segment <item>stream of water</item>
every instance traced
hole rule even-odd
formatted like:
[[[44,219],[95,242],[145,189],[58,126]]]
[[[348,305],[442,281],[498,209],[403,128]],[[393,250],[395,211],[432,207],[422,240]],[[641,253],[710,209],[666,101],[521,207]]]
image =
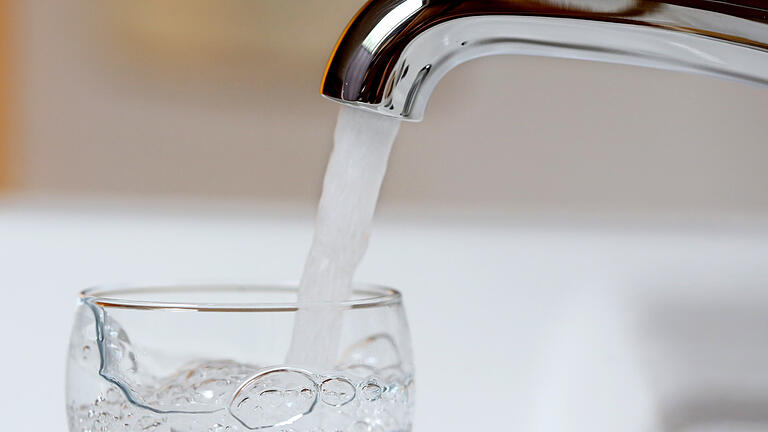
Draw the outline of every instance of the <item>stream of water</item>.
[[[390,152],[400,126],[400,120],[355,108],[342,107],[338,117],[334,138],[334,146],[327,167],[316,218],[314,239],[306,261],[300,285],[298,300],[302,308],[296,316],[292,343],[287,360],[289,364],[299,364],[327,367],[332,367],[337,355],[341,322],[340,311],[331,304],[349,299],[352,295],[352,284],[355,272],[367,248],[374,213]]]

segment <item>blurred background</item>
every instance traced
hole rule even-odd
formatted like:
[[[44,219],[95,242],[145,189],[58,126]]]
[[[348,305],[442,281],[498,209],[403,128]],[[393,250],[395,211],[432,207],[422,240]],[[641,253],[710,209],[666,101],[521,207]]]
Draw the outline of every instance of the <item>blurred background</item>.
[[[319,96],[319,84],[327,58],[341,30],[360,5],[360,0],[282,2],[278,0],[229,0],[223,3],[200,0],[158,0],[150,3],[112,0],[97,3],[75,0],[58,2],[6,0],[4,133],[2,167],[5,190],[53,193],[235,199],[250,202],[286,201],[313,205],[318,196],[338,107]],[[716,79],[622,66],[573,61],[501,56],[469,63],[450,73],[435,91],[425,123],[405,125],[393,155],[381,205],[480,210],[612,213],[768,213],[768,177],[763,162],[768,159],[764,123],[768,109],[766,90]]]
[[[402,288],[412,323],[418,370],[417,431],[499,429],[499,423],[516,430],[768,431],[768,181],[768,90],[711,78],[608,64],[523,57],[499,57],[477,60],[453,70],[435,90],[424,123],[404,125],[392,155],[371,246],[357,277]],[[8,429],[23,430],[33,418],[39,430],[64,430],[64,356],[76,293],[85,286],[123,281],[215,279],[297,279],[312,235],[312,221],[339,107],[319,96],[320,79],[335,40],[362,0],[226,0],[83,1],[0,0],[0,289],[12,308],[3,315],[4,341],[24,355],[5,355],[0,366],[10,372],[0,405],[14,409]],[[471,399],[461,389],[479,389]]]

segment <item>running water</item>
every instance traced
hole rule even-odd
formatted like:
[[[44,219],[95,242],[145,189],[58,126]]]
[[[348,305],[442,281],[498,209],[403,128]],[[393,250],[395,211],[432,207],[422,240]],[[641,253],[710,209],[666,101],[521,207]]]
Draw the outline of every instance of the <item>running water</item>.
[[[306,261],[300,285],[298,301],[303,305],[335,303],[349,299],[352,294],[352,283],[355,271],[367,248],[372,220],[392,145],[399,129],[400,120],[354,108],[342,107],[337,122],[334,138],[334,146],[327,168],[316,220],[314,240]],[[341,324],[339,309],[327,306],[301,309],[296,317],[292,342],[288,357],[289,364],[304,364],[325,367],[332,367],[337,354]]]

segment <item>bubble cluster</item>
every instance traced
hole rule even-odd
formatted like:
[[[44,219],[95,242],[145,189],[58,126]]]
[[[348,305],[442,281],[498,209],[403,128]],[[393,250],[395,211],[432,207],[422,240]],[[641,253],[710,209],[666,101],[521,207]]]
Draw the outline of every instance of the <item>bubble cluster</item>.
[[[228,403],[231,396],[243,380],[252,375],[259,369],[255,367],[231,361],[219,360],[220,361],[198,362],[182,369],[168,378],[159,380],[156,386],[151,390],[151,394],[144,396],[149,407],[164,411],[209,412],[223,409]]]
[[[166,417],[147,414],[128,403],[119,390],[114,387],[110,387],[104,392],[99,394],[92,402],[83,404],[71,403],[68,407],[68,417],[71,432],[99,432],[132,431],[160,432],[169,431]]]
[[[248,429],[293,432],[356,432],[361,431],[388,432],[408,430],[413,402],[413,382],[410,376],[390,370],[387,376],[368,376],[361,378],[341,369],[334,374],[320,375],[296,368],[281,367],[267,370],[251,378],[238,389],[229,407],[230,413]]]
[[[291,368],[278,368],[262,372],[246,381],[236,392],[229,407],[230,414],[248,428],[255,429],[290,424],[312,411],[317,401],[317,387],[310,373],[299,369]]]
[[[119,388],[110,383],[89,403],[70,402],[69,410],[70,432],[245,432],[251,430],[274,432],[391,432],[407,430],[412,404],[412,379],[391,381],[383,376],[369,376],[361,379],[340,370],[331,375],[318,375],[302,369],[284,367],[264,369],[243,379],[243,374],[255,367],[227,361],[202,362],[184,369],[165,379],[153,394],[148,394],[152,407],[179,407],[179,398],[183,398],[187,407],[219,407],[218,410],[190,412],[171,411],[159,413],[131,404]],[[233,383],[238,387],[226,393],[224,388],[231,388]],[[224,378],[226,372],[233,374]]]
[[[340,377],[335,377],[326,379],[322,382],[321,387],[322,401],[327,404],[332,406],[339,407],[349,403],[355,396],[355,389],[352,383],[348,379]]]
[[[228,360],[197,361],[164,376],[152,375],[137,354],[128,335],[118,324],[107,317],[103,331],[103,344],[97,345],[94,328],[85,321],[79,325],[70,347],[69,390],[67,407],[70,432],[246,432],[255,430],[267,432],[401,432],[409,430],[413,400],[412,372],[402,369],[395,342],[388,336],[379,334],[351,346],[335,370],[320,373],[288,366],[266,368]],[[100,376],[101,354],[104,361]]]

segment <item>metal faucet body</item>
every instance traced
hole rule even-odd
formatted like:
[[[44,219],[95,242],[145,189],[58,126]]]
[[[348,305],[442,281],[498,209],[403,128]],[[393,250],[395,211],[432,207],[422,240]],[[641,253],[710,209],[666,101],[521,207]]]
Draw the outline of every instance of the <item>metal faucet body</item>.
[[[760,0],[485,0],[370,0],[354,17],[341,36],[328,63],[321,90],[323,95],[337,101],[406,120],[421,121],[433,89],[444,75],[456,66],[469,60],[490,55],[513,54],[583,59],[697,73],[768,86],[768,2]]]

